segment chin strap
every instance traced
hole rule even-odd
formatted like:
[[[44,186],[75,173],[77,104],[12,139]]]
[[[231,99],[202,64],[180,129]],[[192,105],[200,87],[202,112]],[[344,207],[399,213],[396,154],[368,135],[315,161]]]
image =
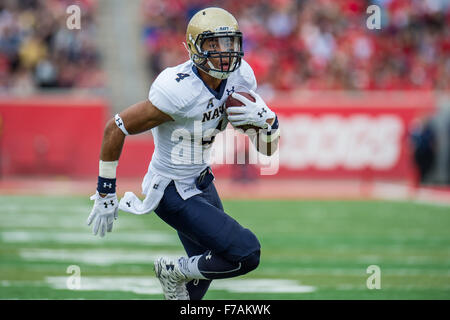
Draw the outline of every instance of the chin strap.
[[[221,80],[225,79],[229,77],[231,73],[218,71],[212,70],[213,68],[214,70],[214,66],[212,63],[208,58],[207,61],[207,65],[208,65],[210,69],[207,73],[213,77]]]

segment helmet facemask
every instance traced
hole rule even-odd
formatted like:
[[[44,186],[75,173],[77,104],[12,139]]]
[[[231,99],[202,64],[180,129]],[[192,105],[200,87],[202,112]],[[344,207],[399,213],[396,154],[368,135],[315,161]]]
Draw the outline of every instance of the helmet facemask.
[[[191,57],[194,63],[198,68],[212,76],[219,79],[225,79],[229,77],[229,75],[240,67],[241,60],[244,55],[242,48],[242,32],[236,31],[208,32],[200,33],[194,43],[195,48],[198,53],[194,53]],[[212,60],[213,58],[216,64],[215,66]]]

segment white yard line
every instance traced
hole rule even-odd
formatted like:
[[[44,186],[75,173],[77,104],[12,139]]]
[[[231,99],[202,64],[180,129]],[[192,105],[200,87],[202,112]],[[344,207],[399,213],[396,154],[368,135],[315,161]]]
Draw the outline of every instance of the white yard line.
[[[317,289],[313,286],[303,285],[296,280],[274,279],[223,279],[219,280],[214,280],[211,285],[211,290],[221,290],[238,293],[256,293],[260,292],[265,293],[308,293],[313,292]]]
[[[297,277],[306,276],[344,276],[367,277],[371,274],[366,274],[366,268],[302,268],[290,269],[286,274]],[[450,277],[450,270],[431,269],[413,268],[384,268],[381,264],[380,267],[382,276],[429,276]],[[275,275],[279,274],[279,270],[266,268],[263,274],[270,275]]]
[[[177,258],[185,254],[182,252],[178,252],[156,251],[148,249],[146,250],[133,250],[103,249],[75,249],[71,250],[61,249],[23,249],[18,253],[22,259],[29,261],[52,261],[65,262],[69,264],[79,264],[81,268],[83,264],[106,266],[117,264],[134,264],[138,263],[149,264],[149,269],[150,271],[154,261],[161,256],[167,256],[171,258]]]
[[[130,292],[138,294],[162,294],[162,290],[159,281],[154,277],[84,277],[82,276],[80,280],[80,288],[76,291],[113,291]],[[47,277],[45,281],[47,285],[54,289],[63,290],[68,290],[67,280],[70,278],[66,277]]]
[[[59,232],[37,231],[28,231],[22,230],[6,231],[0,232],[0,239],[2,242],[13,243],[38,243],[53,242],[61,244],[97,244],[106,242],[110,243],[133,244],[142,244],[153,245],[157,244],[162,245],[178,245],[179,243],[178,237],[174,234],[172,234],[150,230],[144,233],[140,232],[133,233],[127,232],[115,232],[108,234],[102,239],[99,237],[93,235],[90,229],[88,229],[84,232]]]
[[[62,203],[51,204],[51,198],[44,204],[40,201],[33,203],[14,202],[10,202],[0,201],[0,205],[3,213],[15,213],[32,212],[50,214],[75,213],[84,212],[89,212],[92,210],[92,206],[87,205],[73,204],[60,204]]]

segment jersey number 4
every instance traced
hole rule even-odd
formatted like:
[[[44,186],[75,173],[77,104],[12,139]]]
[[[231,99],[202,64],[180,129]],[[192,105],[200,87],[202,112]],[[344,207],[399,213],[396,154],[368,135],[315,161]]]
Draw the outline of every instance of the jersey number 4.
[[[175,80],[178,82],[179,82],[185,78],[191,75],[184,73],[177,73],[177,77],[178,76]]]

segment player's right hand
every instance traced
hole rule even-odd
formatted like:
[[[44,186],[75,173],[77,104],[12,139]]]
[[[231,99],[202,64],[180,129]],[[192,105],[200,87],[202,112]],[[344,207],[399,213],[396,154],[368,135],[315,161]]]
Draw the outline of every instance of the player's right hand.
[[[226,108],[226,113],[227,111],[229,121],[234,127],[238,127],[244,125],[252,125],[261,128],[266,129],[269,125],[267,122],[268,119],[275,119],[276,115],[266,104],[262,98],[254,91],[250,90],[250,95],[255,98],[255,102],[248,99],[242,95],[238,93],[232,93],[232,97],[241,102],[245,106],[233,106]]]
[[[100,237],[104,237],[107,232],[111,232],[112,230],[114,220],[118,218],[118,205],[119,203],[117,198],[116,193],[107,194],[104,198],[98,192],[89,198],[92,200],[95,200],[93,208],[87,220],[87,225],[90,226],[94,222],[92,229],[94,235],[97,235],[100,230]]]

